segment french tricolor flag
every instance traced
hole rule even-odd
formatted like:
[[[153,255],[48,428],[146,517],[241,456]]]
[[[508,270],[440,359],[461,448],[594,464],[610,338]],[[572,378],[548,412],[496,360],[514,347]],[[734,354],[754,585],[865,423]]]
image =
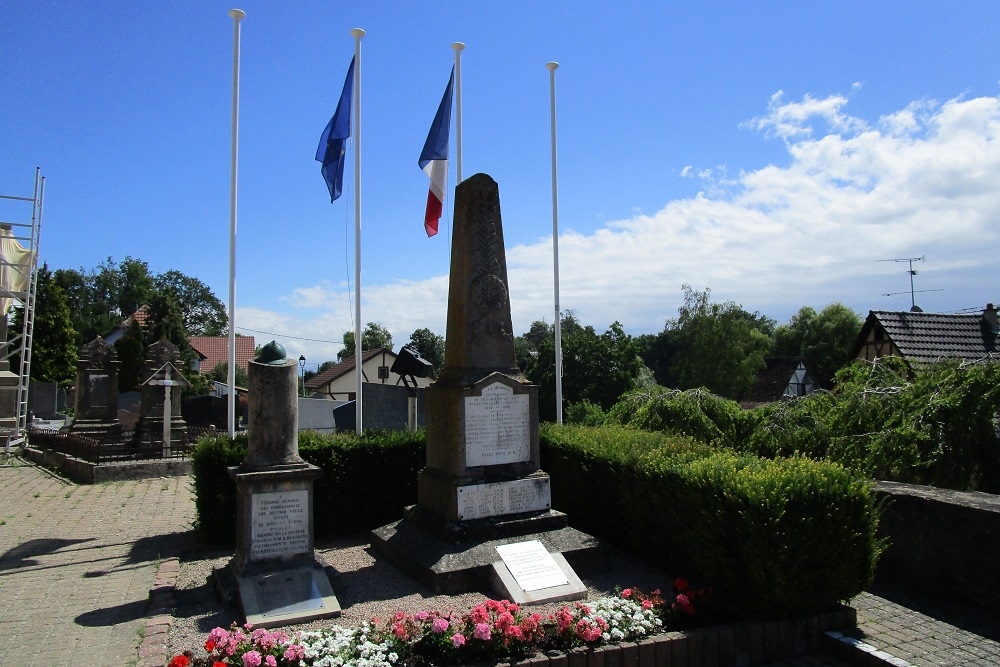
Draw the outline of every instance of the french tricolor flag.
[[[430,177],[430,185],[426,208],[424,225],[428,237],[437,235],[439,220],[442,214],[447,184],[448,154],[454,79],[454,66],[449,82],[434,119],[417,165]]]

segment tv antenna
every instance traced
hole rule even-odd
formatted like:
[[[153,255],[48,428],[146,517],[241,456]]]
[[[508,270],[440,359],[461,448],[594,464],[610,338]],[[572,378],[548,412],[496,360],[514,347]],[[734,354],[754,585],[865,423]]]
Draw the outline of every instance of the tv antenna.
[[[925,261],[926,255],[920,257],[900,258],[896,258],[876,260],[876,262],[897,262],[895,263],[908,262],[908,272],[910,281],[910,288],[909,293],[911,297],[911,312],[918,312],[921,310],[915,305],[914,294],[917,293],[940,291],[943,289],[915,290],[913,278],[918,272],[913,268],[913,263],[917,261]],[[883,293],[882,296],[893,296],[908,293],[906,292],[898,292],[894,293]]]

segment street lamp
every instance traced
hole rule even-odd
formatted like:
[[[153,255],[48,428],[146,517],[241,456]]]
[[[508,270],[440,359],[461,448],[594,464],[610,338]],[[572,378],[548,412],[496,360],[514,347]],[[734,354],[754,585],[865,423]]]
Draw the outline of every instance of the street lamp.
[[[304,369],[306,361],[305,356],[301,354],[298,360],[300,368],[300,374],[302,378],[302,396],[305,397],[304,373]]]

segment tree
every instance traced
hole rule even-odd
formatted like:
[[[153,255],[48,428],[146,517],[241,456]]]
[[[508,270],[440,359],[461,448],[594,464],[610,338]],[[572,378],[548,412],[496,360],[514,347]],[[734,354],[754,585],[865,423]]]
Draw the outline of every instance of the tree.
[[[224,360],[217,363],[208,376],[211,380],[225,384],[228,384],[228,361]],[[235,385],[239,387],[249,387],[247,370],[237,365],[235,371],[234,377]]]
[[[392,349],[392,337],[388,330],[379,322],[369,322],[362,333],[362,351],[381,349],[382,348]],[[355,348],[355,336],[353,331],[348,331],[343,334],[343,347],[338,353],[338,361],[342,361],[347,358],[354,356]]]
[[[76,365],[78,350],[70,312],[65,293],[53,278],[52,273],[44,263],[37,275],[30,375],[32,380],[43,382],[55,382],[64,387],[73,384],[76,378]],[[23,309],[16,309],[9,330],[17,332],[23,328]],[[18,368],[20,357],[19,353],[11,358],[12,368]]]
[[[568,327],[564,327],[562,339],[563,365],[563,399],[568,405],[586,400],[607,410],[626,392],[634,388],[643,365],[638,355],[638,347],[633,339],[625,333],[620,323],[614,322],[604,334],[597,334],[592,326],[582,327],[571,313]],[[537,356],[533,358],[527,372],[528,378],[539,386],[539,419],[551,421],[556,418],[555,375],[555,336],[541,339]]]
[[[704,387],[718,395],[736,400],[743,398],[749,391],[758,371],[764,367],[764,359],[771,347],[771,338],[775,322],[757,312],[751,314],[734,302],[709,303],[710,289],[696,293],[688,284],[682,286],[684,305],[679,308],[679,317],[667,323],[667,328],[675,332],[679,349],[671,368],[680,389]]]
[[[812,307],[804,306],[784,325],[778,326],[774,332],[774,354],[781,356],[802,356],[816,381],[821,387],[828,388],[832,386],[834,374],[848,361],[847,357],[859,333],[863,323],[859,315],[838,301],[827,306],[818,314]]]
[[[427,328],[416,329],[411,335],[410,338],[409,346],[417,351],[421,356],[425,360],[432,364],[434,375],[438,374],[443,367],[445,355],[445,338],[434,333]]]
[[[228,314],[225,306],[203,282],[196,278],[188,276],[176,270],[170,270],[156,276],[152,281],[157,293],[170,293],[180,306],[183,322],[189,336],[222,336],[228,333]]]

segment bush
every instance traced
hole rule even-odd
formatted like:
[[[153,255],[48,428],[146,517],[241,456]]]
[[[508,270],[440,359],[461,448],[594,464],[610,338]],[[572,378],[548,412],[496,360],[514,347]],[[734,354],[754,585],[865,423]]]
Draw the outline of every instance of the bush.
[[[361,435],[351,434],[328,435],[305,431],[299,434],[299,455],[306,461],[323,469],[323,475],[314,484],[314,530],[317,537],[358,534],[400,518],[404,507],[416,502],[416,472],[423,467],[425,455],[425,434],[421,431],[367,432]],[[201,540],[210,543],[233,543],[235,539],[236,509],[236,482],[228,475],[228,467],[242,464],[247,452],[247,436],[239,433],[233,442],[227,435],[202,438],[192,452],[196,510],[195,528]]]
[[[840,465],[799,458],[768,460],[713,448],[693,440],[618,427],[588,428],[545,424],[541,429],[543,466],[552,476],[553,506],[568,513],[575,526],[616,543],[666,571],[692,572],[716,586],[721,596],[750,617],[775,618],[816,611],[860,593],[871,584],[882,545],[876,538],[879,509],[871,486]]]
[[[711,394],[706,388],[683,391],[657,388],[640,390],[627,394],[609,411],[609,417],[621,423],[645,430],[658,431],[673,435],[691,437],[703,442],[722,447],[735,447],[747,435],[746,417],[736,402]]]

